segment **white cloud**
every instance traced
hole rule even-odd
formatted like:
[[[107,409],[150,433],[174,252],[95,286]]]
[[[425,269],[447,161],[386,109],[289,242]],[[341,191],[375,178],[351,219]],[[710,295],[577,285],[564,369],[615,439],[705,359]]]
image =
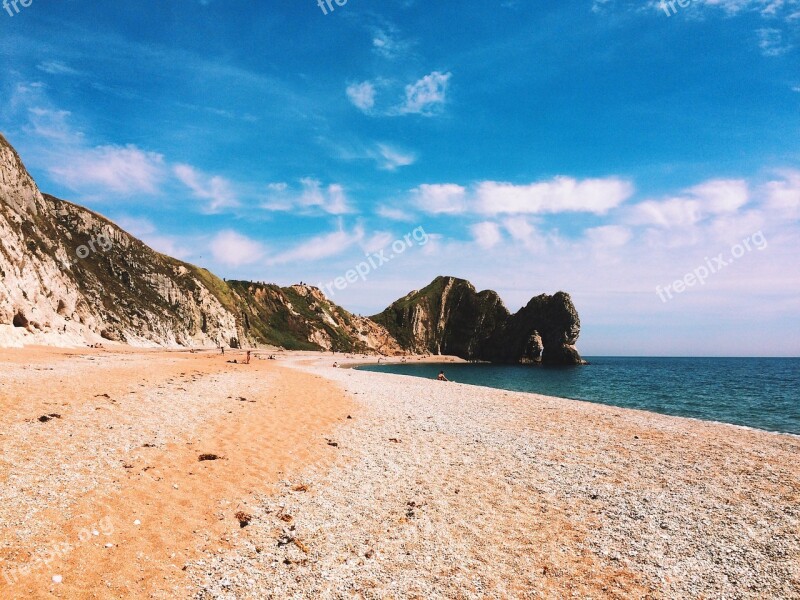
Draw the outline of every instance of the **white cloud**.
[[[747,181],[741,180],[732,180],[714,179],[689,188],[688,193],[698,199],[707,211],[714,214],[728,213],[735,212],[749,201],[749,193]]]
[[[368,238],[364,239],[361,243],[361,248],[366,254],[378,252],[382,249],[387,248],[396,238],[390,231],[376,231]]]
[[[423,211],[430,214],[452,214],[464,212],[466,208],[466,199],[467,191],[464,187],[454,184],[423,184],[411,191],[413,205]]]
[[[238,201],[229,181],[219,176],[209,176],[186,164],[176,164],[173,169],[174,174],[184,185],[190,189],[195,197],[202,200],[207,200],[208,204],[203,209],[210,213],[216,213],[226,208],[237,206]]]
[[[318,213],[337,215],[341,215],[355,212],[352,208],[342,185],[333,183],[325,186],[319,181],[313,178],[302,178],[300,182],[300,190],[293,189],[286,182],[272,183],[267,186],[268,195],[266,201],[260,206],[266,210],[286,212],[293,211],[308,215]]]
[[[547,246],[548,240],[526,217],[519,215],[515,215],[506,218],[503,222],[504,227],[514,241],[521,245],[522,247],[534,252],[541,252],[545,250]],[[551,235],[551,239],[555,236]]]
[[[435,71],[412,84],[405,87],[406,100],[399,112],[405,114],[418,114],[429,116],[436,113],[446,101],[447,90],[452,74]]]
[[[287,251],[272,258],[268,262],[272,264],[279,264],[293,262],[309,262],[328,258],[340,254],[361,241],[365,237],[362,228],[357,228],[350,232],[341,229],[335,232],[314,237],[302,243]]]
[[[765,207],[771,213],[781,218],[788,219],[800,219],[800,171],[794,170],[782,171],[783,179],[771,181],[765,184],[760,191],[764,197]]]
[[[265,250],[262,244],[232,230],[225,230],[220,232],[211,240],[210,249],[214,260],[220,264],[231,267],[237,267],[255,263],[263,258]]]
[[[329,184],[326,189],[322,189],[322,184],[317,180],[309,178],[305,178],[300,181],[303,186],[303,192],[300,197],[299,201],[301,206],[308,208],[318,208],[329,214],[338,215],[345,214],[351,212],[343,186],[339,184]]]
[[[499,225],[496,223],[487,221],[485,222],[478,223],[470,227],[471,232],[476,243],[482,248],[489,249],[497,245],[502,240],[502,236]]]
[[[668,228],[693,226],[709,216],[735,213],[749,201],[749,193],[747,182],[740,180],[726,180],[718,179],[708,181],[685,190],[681,195],[661,200],[647,200],[632,206],[628,213],[627,221],[631,224],[656,226]]]
[[[372,42],[373,46],[373,51],[384,58],[389,59],[395,59],[407,53],[409,49],[409,45],[407,42],[400,40],[396,33],[392,31],[388,31],[384,29],[375,29]]]
[[[617,248],[626,245],[632,238],[632,232],[628,229],[624,227],[616,225],[608,225],[588,229],[584,232],[586,237],[592,245],[603,249],[608,248]]]
[[[352,104],[364,112],[368,112],[372,110],[375,104],[376,98],[376,89],[373,83],[367,81],[360,83],[352,84],[347,87],[346,92]]]
[[[416,154],[400,150],[386,144],[378,144],[378,151],[382,160],[380,161],[382,169],[392,171],[396,170],[397,168],[411,165],[416,162]]]
[[[80,144],[83,138],[83,134],[73,129],[68,122],[71,115],[70,111],[49,109],[38,107],[33,107],[28,109],[28,114],[29,120],[27,129],[33,134],[55,142],[72,145],[76,145]]]
[[[781,30],[773,28],[761,28],[756,31],[758,38],[758,44],[763,55],[769,57],[775,57],[787,53],[792,47],[790,44],[784,41],[784,35]]]
[[[386,206],[381,206],[376,211],[377,215],[389,220],[404,222],[410,222],[414,221],[414,217],[413,213],[397,208]]]
[[[162,155],[156,153],[144,151],[132,145],[126,146],[102,146],[92,149],[76,150],[70,155],[63,156],[63,162],[49,168],[50,174],[72,189],[84,191],[88,188],[98,187],[118,194],[129,195],[137,193],[154,194],[159,193],[159,186],[164,177],[164,160]]]
[[[59,61],[46,61],[37,65],[37,69],[52,75],[78,75],[80,72]]]
[[[569,212],[586,212],[596,214],[603,214],[616,207],[629,198],[634,193],[634,187],[630,182],[616,178],[576,180],[569,177],[557,177],[552,180],[524,185],[487,181],[478,184],[475,193],[476,211],[487,214],[539,214]]]

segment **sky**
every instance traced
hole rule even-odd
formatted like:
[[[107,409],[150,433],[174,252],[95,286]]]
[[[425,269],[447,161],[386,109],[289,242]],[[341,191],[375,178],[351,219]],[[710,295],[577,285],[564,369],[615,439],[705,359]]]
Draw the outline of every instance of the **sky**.
[[[224,278],[319,285],[335,303],[367,316],[443,274],[469,279],[478,289],[495,289],[513,313],[539,293],[570,292],[582,320],[579,348],[584,355],[800,356],[800,0],[682,0],[678,2],[607,0],[474,1],[362,0],[333,1],[147,0],[126,3],[97,0],[34,0],[27,6],[11,2],[0,11],[0,129],[14,146],[43,191],[99,211],[159,251],[205,267]]]

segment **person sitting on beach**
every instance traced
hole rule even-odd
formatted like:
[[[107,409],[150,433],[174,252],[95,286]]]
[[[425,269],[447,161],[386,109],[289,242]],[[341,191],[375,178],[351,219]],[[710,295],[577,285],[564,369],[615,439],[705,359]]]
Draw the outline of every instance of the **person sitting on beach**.
[[[445,381],[445,382],[449,381],[446,377],[444,373],[444,371],[440,371],[437,378],[440,381]]]
[[[333,364],[333,368],[339,368],[339,366],[338,362],[334,362]]]

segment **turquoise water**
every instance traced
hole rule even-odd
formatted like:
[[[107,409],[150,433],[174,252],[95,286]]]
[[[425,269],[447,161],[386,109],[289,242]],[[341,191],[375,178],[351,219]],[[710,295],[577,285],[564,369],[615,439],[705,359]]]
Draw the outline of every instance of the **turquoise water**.
[[[449,379],[462,383],[516,391],[531,392],[667,414],[742,425],[766,430],[800,434],[800,358],[677,358],[589,357],[590,365],[579,367],[537,367],[459,364],[437,365],[410,364],[358,367],[364,370],[432,378],[443,368]]]

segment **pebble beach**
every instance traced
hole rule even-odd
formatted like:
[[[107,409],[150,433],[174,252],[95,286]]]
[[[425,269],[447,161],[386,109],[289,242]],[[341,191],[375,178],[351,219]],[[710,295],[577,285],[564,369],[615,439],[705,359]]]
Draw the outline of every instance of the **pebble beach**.
[[[536,395],[333,367],[331,355],[291,354],[242,366],[212,354],[42,351],[31,359],[21,351],[3,351],[3,419],[0,517],[3,525],[0,569],[12,576],[0,579],[0,596],[16,598],[604,598],[800,598],[800,437]],[[44,564],[32,562],[48,541],[76,538],[71,551]],[[49,378],[64,381],[59,401],[46,393]],[[26,576],[19,569],[37,563]],[[202,452],[218,459],[199,461]],[[44,423],[37,417],[58,414]]]

